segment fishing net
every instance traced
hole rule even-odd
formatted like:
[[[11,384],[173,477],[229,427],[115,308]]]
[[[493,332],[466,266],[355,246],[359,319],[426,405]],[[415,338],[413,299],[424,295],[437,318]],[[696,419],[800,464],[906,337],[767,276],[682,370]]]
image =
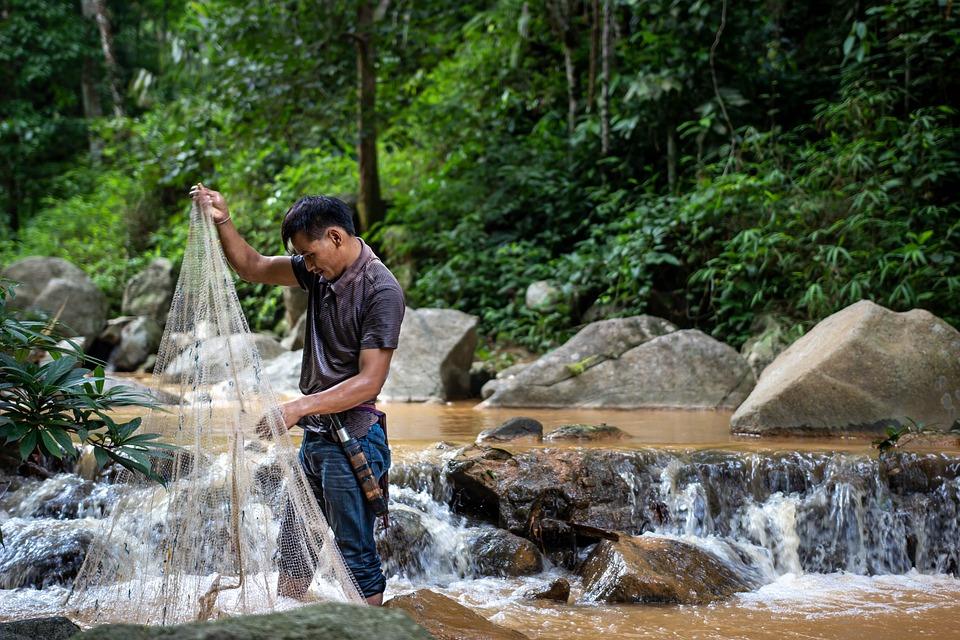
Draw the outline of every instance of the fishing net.
[[[168,479],[165,487],[133,473],[121,472],[120,497],[102,531],[93,541],[66,603],[69,611],[89,623],[120,622],[163,624],[291,608],[308,599],[363,603],[361,595],[337,548],[332,531],[319,508],[297,458],[296,449],[286,429],[239,302],[213,221],[194,204],[183,264],[154,371],[153,384],[157,395],[171,394],[176,401],[144,416],[142,432],[161,434],[163,440],[179,447],[172,459],[154,459],[153,471]],[[303,597],[278,596],[278,581],[291,577],[310,587]],[[258,426],[273,436],[264,443],[257,434]]]

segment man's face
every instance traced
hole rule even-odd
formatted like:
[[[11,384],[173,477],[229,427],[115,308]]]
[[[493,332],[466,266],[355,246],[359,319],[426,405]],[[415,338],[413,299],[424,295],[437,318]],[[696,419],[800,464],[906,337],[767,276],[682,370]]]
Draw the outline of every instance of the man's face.
[[[306,268],[312,273],[321,275],[327,280],[332,280],[339,276],[343,269],[340,265],[339,249],[342,244],[342,235],[336,228],[328,228],[319,239],[314,238],[303,232],[297,232],[291,239],[292,246],[296,254],[303,256]]]

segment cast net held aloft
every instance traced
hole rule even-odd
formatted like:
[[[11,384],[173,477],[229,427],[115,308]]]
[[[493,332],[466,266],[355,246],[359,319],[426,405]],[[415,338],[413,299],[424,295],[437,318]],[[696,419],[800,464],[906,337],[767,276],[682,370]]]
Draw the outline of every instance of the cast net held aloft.
[[[163,440],[181,447],[171,460],[154,461],[155,471],[169,479],[166,487],[124,471],[119,499],[103,530],[92,543],[66,603],[68,609],[84,621],[165,624],[290,608],[302,602],[277,595],[278,575],[312,581],[306,599],[362,603],[362,597],[335,544],[333,533],[319,508],[300,465],[248,327],[212,220],[194,204],[183,264],[154,371],[154,392],[172,402],[161,410],[152,410],[143,419],[142,432],[161,434]],[[272,441],[263,442],[258,435],[258,425],[271,431]]]

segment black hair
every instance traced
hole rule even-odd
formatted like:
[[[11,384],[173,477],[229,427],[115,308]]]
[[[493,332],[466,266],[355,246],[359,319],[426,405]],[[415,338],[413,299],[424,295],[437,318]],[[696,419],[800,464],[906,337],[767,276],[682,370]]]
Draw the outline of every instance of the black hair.
[[[302,232],[314,239],[320,239],[326,230],[332,226],[340,226],[351,236],[356,235],[353,220],[353,214],[349,206],[341,200],[335,197],[316,195],[302,197],[291,206],[286,213],[281,228],[281,236],[284,247],[288,247],[295,233]]]

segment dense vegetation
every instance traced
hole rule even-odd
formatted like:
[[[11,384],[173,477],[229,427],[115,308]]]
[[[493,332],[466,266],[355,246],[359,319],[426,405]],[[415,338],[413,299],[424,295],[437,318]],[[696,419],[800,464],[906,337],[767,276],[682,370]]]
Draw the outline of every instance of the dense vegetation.
[[[467,2],[360,1],[298,2],[146,0],[108,3],[112,60],[103,55],[104,38],[91,15],[105,3],[5,0],[0,20],[0,144],[4,165],[0,196],[0,253],[3,263],[28,254],[62,255],[88,271],[117,305],[124,281],[155,254],[177,259],[185,241],[188,186],[199,179],[225,192],[243,233],[263,252],[281,252],[278,222],[290,202],[305,192],[358,193],[358,42],[375,42],[377,160],[386,216],[372,215],[367,233],[403,280],[413,306],[450,306],[480,315],[487,338],[540,350],[556,343],[588,318],[648,312],[706,330],[737,346],[761,317],[778,317],[799,330],[853,301],[866,297],[897,310],[923,306],[960,327],[960,22],[952,0],[714,2],[655,0],[494,0]],[[257,328],[273,329],[282,314],[277,290],[247,284],[241,289],[248,317]],[[535,280],[551,280],[561,289],[560,301],[547,311],[525,308],[524,289]]]

